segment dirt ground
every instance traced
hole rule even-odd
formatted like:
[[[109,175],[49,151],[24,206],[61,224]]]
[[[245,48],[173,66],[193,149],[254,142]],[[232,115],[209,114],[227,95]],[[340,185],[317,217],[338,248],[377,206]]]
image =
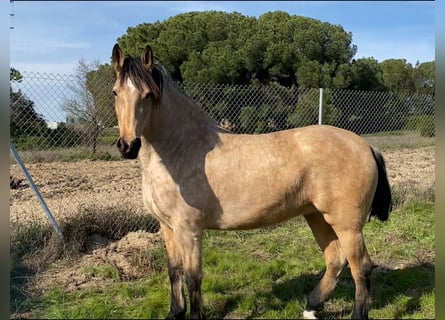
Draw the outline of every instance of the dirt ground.
[[[141,179],[140,167],[136,160],[126,161],[92,161],[86,160],[77,162],[59,162],[30,164],[26,166],[47,205],[57,220],[78,212],[81,207],[96,206],[106,206],[111,207],[122,206],[137,212],[142,212]],[[10,221],[46,219],[35,195],[17,164],[10,165]]]
[[[144,213],[141,194],[141,180],[139,164],[135,161],[90,161],[28,164],[27,168],[56,219],[64,219],[74,214],[83,206],[123,206],[137,212]],[[66,292],[88,287],[105,287],[115,280],[96,276],[85,269],[109,265],[115,266],[119,271],[119,278],[123,280],[137,279],[144,276],[146,267],[150,267],[150,259],[142,253],[161,241],[159,233],[153,234],[139,231],[129,233],[123,238],[115,242],[94,234],[88,238],[89,250],[75,263],[54,265],[49,269],[35,275],[27,284],[28,290],[41,293],[57,286],[63,287]],[[390,184],[394,186],[406,186],[414,184],[420,189],[434,188],[435,178],[435,147],[398,150],[384,152]],[[10,165],[10,221],[33,221],[46,218],[20,168],[16,165]],[[32,318],[32,314],[12,314],[12,317]]]
[[[62,162],[28,164],[27,168],[53,214],[57,218],[61,219],[67,215],[74,214],[80,207],[89,205],[124,206],[134,211],[143,213],[141,190],[141,174],[137,160],[129,161],[96,161]],[[383,152],[387,165],[388,174],[391,185],[407,185],[414,182],[417,187],[427,189],[435,184],[435,151],[434,146],[416,149],[406,149]],[[18,165],[10,165],[10,221],[25,220],[46,219],[42,210],[35,196]]]

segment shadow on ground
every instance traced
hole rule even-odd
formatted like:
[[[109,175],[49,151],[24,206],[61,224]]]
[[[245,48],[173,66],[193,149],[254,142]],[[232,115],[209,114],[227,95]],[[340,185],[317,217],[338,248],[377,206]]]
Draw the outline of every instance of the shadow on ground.
[[[420,298],[424,295],[432,293],[435,286],[435,266],[431,263],[424,263],[417,265],[413,265],[400,269],[391,269],[377,268],[373,273],[371,281],[372,289],[372,298],[371,309],[379,309],[396,302],[401,294],[409,297],[403,308],[397,308],[397,312],[391,316],[395,318],[401,318],[413,314],[421,308]],[[290,303],[296,303],[305,306],[309,293],[318,284],[323,272],[317,274],[305,274],[281,283],[274,284],[268,291],[258,292],[257,300],[262,302],[257,310],[253,310],[247,318],[259,318],[267,310],[282,310]],[[336,288],[326,303],[324,310],[318,313],[319,318],[337,319],[335,318],[349,317],[352,311],[354,292],[354,283],[347,267],[342,275]],[[227,297],[226,301],[220,305],[212,307],[215,318],[224,318],[236,310],[242,298],[238,293]],[[343,301],[343,310],[331,310],[336,306],[328,302],[333,301]],[[302,315],[294,315],[297,317]]]

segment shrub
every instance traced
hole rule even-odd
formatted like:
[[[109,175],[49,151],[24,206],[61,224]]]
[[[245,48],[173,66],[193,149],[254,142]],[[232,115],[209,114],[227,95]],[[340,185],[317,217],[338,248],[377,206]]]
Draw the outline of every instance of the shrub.
[[[426,137],[434,137],[435,135],[435,126],[434,119],[431,117],[427,118],[425,118],[420,128],[420,130],[421,136]]]
[[[17,150],[38,150],[42,148],[42,146],[46,145],[46,138],[42,136],[28,136],[22,135],[11,139],[15,146]]]
[[[426,115],[420,115],[418,116],[412,116],[407,118],[405,126],[405,129],[410,130],[418,130],[423,137],[434,137],[435,135],[435,127],[434,116]]]
[[[119,137],[119,132],[117,128],[104,128],[99,138],[99,143],[105,145],[115,145],[116,142]]]
[[[82,137],[80,133],[74,128],[67,126],[60,126],[57,128],[49,131],[47,138],[47,147],[72,147],[78,145],[82,142]]]
[[[49,129],[39,135],[24,135],[13,137],[12,140],[18,150],[42,150],[50,148],[59,147],[73,147],[79,145],[82,141],[82,137],[80,133],[74,128],[66,126],[61,126],[55,129]]]

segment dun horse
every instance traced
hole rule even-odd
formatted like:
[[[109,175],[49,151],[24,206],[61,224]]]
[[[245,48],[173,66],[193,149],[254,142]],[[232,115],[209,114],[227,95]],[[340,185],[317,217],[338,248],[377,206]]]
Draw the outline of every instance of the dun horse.
[[[168,256],[168,273],[171,284],[171,303],[168,318],[185,318],[187,305],[183,287],[184,280],[189,292],[190,318],[205,318],[201,293],[202,271],[202,241],[204,229],[234,230],[266,227],[302,215],[309,225],[326,261],[326,270],[320,282],[309,295],[304,317],[313,319],[337,284],[341,272],[348,263],[356,286],[352,318],[367,318],[370,298],[370,277],[373,265],[364,243],[362,228],[369,217],[374,216],[383,221],[387,219],[391,210],[391,194],[382,155],[356,134],[339,128],[319,125],[259,135],[233,134],[220,127],[189,97],[176,86],[162,66],[154,62],[151,47],[147,46],[140,58],[126,57],[116,43],[112,51],[112,61],[117,77],[113,90],[120,137],[116,145],[124,158],[133,159],[138,157],[142,171],[142,188],[144,205],[159,221]]]

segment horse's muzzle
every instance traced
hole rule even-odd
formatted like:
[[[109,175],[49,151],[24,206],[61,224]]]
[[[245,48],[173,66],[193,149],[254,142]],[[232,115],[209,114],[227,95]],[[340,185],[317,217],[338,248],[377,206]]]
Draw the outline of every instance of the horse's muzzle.
[[[116,145],[122,156],[127,159],[136,159],[141,146],[141,140],[140,138],[136,138],[132,140],[130,144],[128,144],[121,138],[119,138]]]

